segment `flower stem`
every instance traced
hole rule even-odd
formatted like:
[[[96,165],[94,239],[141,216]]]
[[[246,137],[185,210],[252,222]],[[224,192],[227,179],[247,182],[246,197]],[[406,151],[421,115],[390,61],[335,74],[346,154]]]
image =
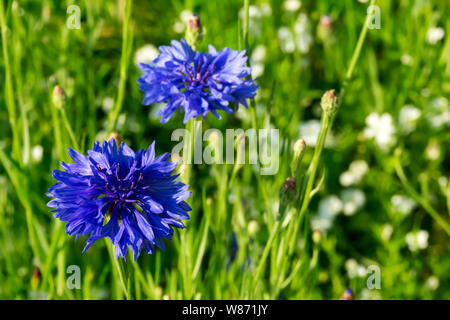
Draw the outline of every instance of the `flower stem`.
[[[112,264],[115,268],[119,277],[120,285],[121,283],[121,288],[127,300],[131,299],[125,277],[125,268],[123,262],[120,258],[115,258],[113,245],[105,237],[105,241],[111,261]]]
[[[108,123],[107,132],[108,135],[115,130],[117,123],[118,117],[122,108],[123,101],[124,97],[125,87],[127,77],[127,73],[133,38],[133,33],[129,30],[130,24],[133,1],[131,0],[126,0],[125,3],[125,7],[123,24],[122,29],[122,53],[120,63],[120,73],[118,94],[115,103],[113,110],[111,111]]]
[[[448,222],[442,217],[439,214],[429,203],[428,200],[416,192],[416,190],[412,187],[407,178],[405,174],[398,155],[395,158],[395,170],[399,178],[405,189],[417,203],[419,203],[432,218],[443,228],[446,233],[450,236],[450,226]]]

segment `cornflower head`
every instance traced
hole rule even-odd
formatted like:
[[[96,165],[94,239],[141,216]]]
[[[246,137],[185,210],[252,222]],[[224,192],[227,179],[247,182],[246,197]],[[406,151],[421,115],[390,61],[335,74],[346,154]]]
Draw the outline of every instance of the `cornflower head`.
[[[155,103],[163,103],[167,104],[156,114],[161,116],[161,123],[166,123],[177,109],[184,111],[184,124],[190,119],[201,115],[203,119],[210,112],[220,119],[221,117],[217,111],[222,110],[228,113],[232,113],[231,103],[235,103],[236,109],[241,104],[248,108],[246,100],[255,97],[258,86],[250,79],[244,79],[251,74],[251,68],[246,66],[247,57],[245,55],[245,50],[240,52],[225,48],[218,51],[210,44],[208,53],[203,53],[193,50],[183,38],[180,42],[173,40],[170,47],[162,45],[159,49],[161,53],[151,64],[140,63],[139,67],[143,70],[143,75],[138,79],[139,87],[144,93],[143,105],[149,105]]]
[[[66,222],[66,234],[78,236],[89,235],[83,253],[96,241],[107,236],[116,247],[115,255],[125,259],[128,247],[132,250],[135,261],[142,250],[151,255],[155,245],[164,250],[163,238],[171,239],[173,232],[172,227],[184,228],[183,222],[178,221],[190,219],[188,213],[191,209],[185,200],[191,195],[187,185],[175,180],[179,175],[171,175],[177,164],[168,161],[169,152],[155,158],[155,146],[154,142],[145,150],[140,150],[136,153],[123,142],[118,147],[115,140],[111,139],[102,143],[96,142],[86,156],[72,149],[67,150],[74,163],[67,164],[61,161],[63,171],[53,170],[53,176],[58,182],[49,188],[47,196],[55,198],[48,203],[49,207],[55,208],[53,217]]]

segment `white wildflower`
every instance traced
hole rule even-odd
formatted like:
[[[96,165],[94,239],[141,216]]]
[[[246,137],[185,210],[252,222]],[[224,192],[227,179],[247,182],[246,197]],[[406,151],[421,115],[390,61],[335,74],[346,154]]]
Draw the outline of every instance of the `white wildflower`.
[[[399,121],[400,129],[401,129],[403,133],[408,134],[412,132],[416,129],[417,122],[421,115],[421,111],[413,106],[411,105],[406,105],[400,110],[399,117]]]
[[[433,45],[435,44],[444,38],[445,34],[445,32],[443,28],[439,27],[432,27],[427,30],[426,38],[428,43]]]
[[[37,163],[41,162],[43,155],[43,151],[44,151],[42,146],[40,145],[35,145],[31,150],[31,157],[33,162]]]
[[[318,211],[319,215],[324,217],[329,216],[334,216],[340,213],[342,209],[342,203],[340,199],[336,196],[334,195],[330,195],[321,200],[319,204]]]
[[[344,172],[340,175],[339,180],[342,186],[348,186],[359,183],[367,172],[369,168],[367,164],[368,163],[363,160],[354,160],[350,165],[348,170]]]
[[[343,204],[343,213],[348,216],[353,215],[357,211],[364,206],[366,200],[364,192],[358,189],[347,189],[342,192],[341,196],[341,200]]]
[[[295,44],[293,35],[289,28],[283,26],[279,28],[278,33],[278,38],[281,50],[286,53],[290,53],[294,52],[295,48]]]
[[[428,243],[429,233],[425,230],[419,230],[419,231],[407,233],[405,239],[409,249],[414,252],[414,251],[426,249],[428,247]]]
[[[298,17],[294,27],[296,46],[300,53],[307,53],[309,50],[313,41],[311,30],[310,22],[308,17],[305,13],[301,13]]]
[[[401,62],[403,65],[410,66],[412,65],[414,61],[411,55],[410,55],[406,53],[401,56]]]
[[[313,119],[314,120],[310,120],[303,122],[301,122],[300,125],[299,132],[300,138],[304,139],[305,142],[307,146],[309,146],[313,147],[316,145],[318,136],[321,128],[321,124],[319,120]]]
[[[428,290],[434,291],[435,290],[439,287],[440,282],[438,278],[437,277],[432,275],[433,276],[428,277],[425,283],[425,288]]]
[[[108,113],[112,110],[114,103],[114,99],[111,97],[105,97],[102,102],[102,109],[106,112],[104,113]]]
[[[266,58],[266,48],[264,45],[260,44],[253,49],[251,56],[251,60],[253,63],[264,62]]]
[[[373,138],[376,144],[381,150],[386,151],[395,144],[395,129],[391,115],[387,113],[380,115],[376,113],[371,113],[366,119],[366,123],[367,127],[364,129],[364,133],[365,137],[370,139]]]
[[[427,159],[431,160],[432,161],[439,159],[439,158],[441,154],[441,147],[439,143],[436,139],[431,139],[428,144],[426,148],[425,152]]]
[[[140,48],[135,52],[134,61],[134,62],[137,66],[138,63],[144,63],[148,64],[152,62],[159,54],[158,50],[155,46],[151,44],[147,44]]]
[[[406,215],[410,214],[412,211],[416,206],[416,202],[412,199],[402,195],[393,195],[391,199],[391,204],[394,211],[401,214]]]
[[[392,235],[393,231],[393,226],[390,224],[384,224],[381,229],[381,238],[385,241],[389,241]]]
[[[283,6],[286,11],[296,11],[300,9],[301,5],[301,1],[299,0],[286,0],[283,5]]]

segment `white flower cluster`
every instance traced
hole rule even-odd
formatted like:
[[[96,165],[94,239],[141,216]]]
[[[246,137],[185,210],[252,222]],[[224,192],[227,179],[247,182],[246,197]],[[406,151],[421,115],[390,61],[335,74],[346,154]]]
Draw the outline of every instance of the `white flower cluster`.
[[[376,145],[383,151],[388,151],[395,144],[396,140],[395,133],[395,129],[392,117],[389,113],[377,114],[379,113],[371,113],[366,119],[366,127],[363,133],[365,138],[370,139],[374,139]]]
[[[354,160],[350,165],[348,170],[344,172],[340,175],[339,180],[342,186],[346,187],[360,183],[362,179],[368,171],[369,168],[367,162],[363,160]]]
[[[139,63],[143,63],[150,64],[159,54],[159,50],[152,44],[147,44],[136,50],[134,57],[134,62],[136,66]]]
[[[291,29],[285,26],[280,27],[278,31],[278,38],[281,50],[286,53],[291,53],[297,50],[301,53],[304,54],[308,53],[312,44],[313,40],[310,21],[308,17],[305,13],[300,13],[294,25],[293,31],[292,33]]]
[[[394,212],[399,213],[406,215],[410,214],[417,204],[414,200],[408,197],[401,195],[396,195],[392,196],[391,201],[392,208]]]
[[[420,231],[416,231],[407,233],[405,239],[407,244],[410,251],[414,252],[418,250],[422,250],[427,248],[428,246],[429,233],[425,230],[418,230]]]
[[[407,134],[413,132],[416,128],[418,120],[419,119],[421,115],[421,111],[415,107],[411,105],[406,105],[400,110],[399,117],[399,126],[402,133]]]
[[[258,4],[249,6],[249,31],[254,37],[258,37],[262,35],[263,18],[266,17],[271,16],[272,12],[271,6],[267,3],[262,3]],[[244,8],[239,11],[239,19],[244,20],[245,15]]]
[[[340,198],[335,195],[330,195],[322,199],[319,203],[317,215],[311,217],[311,225],[312,229],[322,231],[320,232],[325,232],[330,229],[336,216],[341,213],[347,216],[350,216],[354,214],[364,206],[366,200],[365,195],[360,189],[345,189],[341,194]]]
[[[252,70],[252,77],[255,78],[260,77],[264,72],[264,64],[266,57],[266,48],[264,45],[260,44],[255,47],[252,52],[250,59],[250,63]]]
[[[358,263],[355,259],[351,258],[352,259],[348,259],[345,263],[345,268],[347,272],[348,277],[351,278],[361,277],[365,277],[367,272],[365,266],[361,264]]]
[[[448,99],[444,97],[438,97],[431,100],[430,104],[430,108],[427,114],[427,121],[432,127],[436,129],[440,129],[446,126],[450,126],[450,105]]]
[[[189,10],[186,9],[181,12],[179,16],[179,19],[176,20],[173,26],[173,31],[179,34],[185,32],[187,24],[188,24],[190,18],[192,17],[193,13]]]
[[[427,30],[426,38],[428,43],[432,45],[434,45],[445,37],[445,32],[443,28],[439,27],[432,27]]]

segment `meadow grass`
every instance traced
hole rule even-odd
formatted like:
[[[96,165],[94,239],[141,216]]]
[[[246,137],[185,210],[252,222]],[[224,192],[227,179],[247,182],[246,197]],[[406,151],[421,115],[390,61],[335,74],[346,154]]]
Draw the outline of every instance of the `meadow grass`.
[[[380,15],[380,28],[369,28],[368,1],[301,1],[301,7],[292,9],[296,1],[261,0],[81,1],[0,1],[1,52],[0,70],[0,299],[338,299],[350,287],[356,299],[448,299],[450,295],[449,276],[450,194],[448,149],[450,138],[450,39],[449,3],[442,1],[376,1]],[[83,254],[84,240],[66,236],[63,222],[51,218],[45,193],[54,182],[50,171],[60,168],[59,161],[71,162],[66,148],[74,148],[84,153],[95,140],[104,140],[114,131],[135,150],[146,148],[155,139],[158,155],[171,150],[176,143],[168,138],[176,128],[182,128],[182,115],[175,115],[164,125],[155,114],[158,106],[142,106],[142,96],[136,81],[141,76],[134,59],[137,50],[147,44],[169,45],[170,40],[184,37],[184,17],[197,12],[204,28],[203,40],[196,49],[206,52],[208,43],[220,48],[246,49],[253,69],[264,69],[257,74],[258,94],[248,110],[244,108],[219,120],[210,115],[202,122],[203,132],[208,128],[279,129],[280,138],[279,171],[273,175],[260,175],[257,167],[251,165],[203,164],[184,167],[181,178],[190,184],[191,218],[183,230],[176,229],[173,241],[165,241],[166,251],[156,249],[152,255],[142,254],[135,263],[130,254],[125,261],[115,259],[110,240],[99,241]],[[337,112],[323,112],[320,106],[323,93],[334,88],[338,97]],[[67,28],[67,8],[75,3],[81,10],[80,30]],[[369,289],[367,284],[373,265],[380,270],[381,288]],[[80,288],[71,288],[69,266],[80,266]],[[286,178],[296,177],[295,201],[286,198]],[[306,150],[296,156],[294,144],[300,137],[306,140]],[[407,104],[420,112],[418,117],[405,117]],[[308,131],[312,123],[319,123],[318,129]],[[193,131],[193,120],[186,125]],[[377,118],[370,115],[390,115]]]

